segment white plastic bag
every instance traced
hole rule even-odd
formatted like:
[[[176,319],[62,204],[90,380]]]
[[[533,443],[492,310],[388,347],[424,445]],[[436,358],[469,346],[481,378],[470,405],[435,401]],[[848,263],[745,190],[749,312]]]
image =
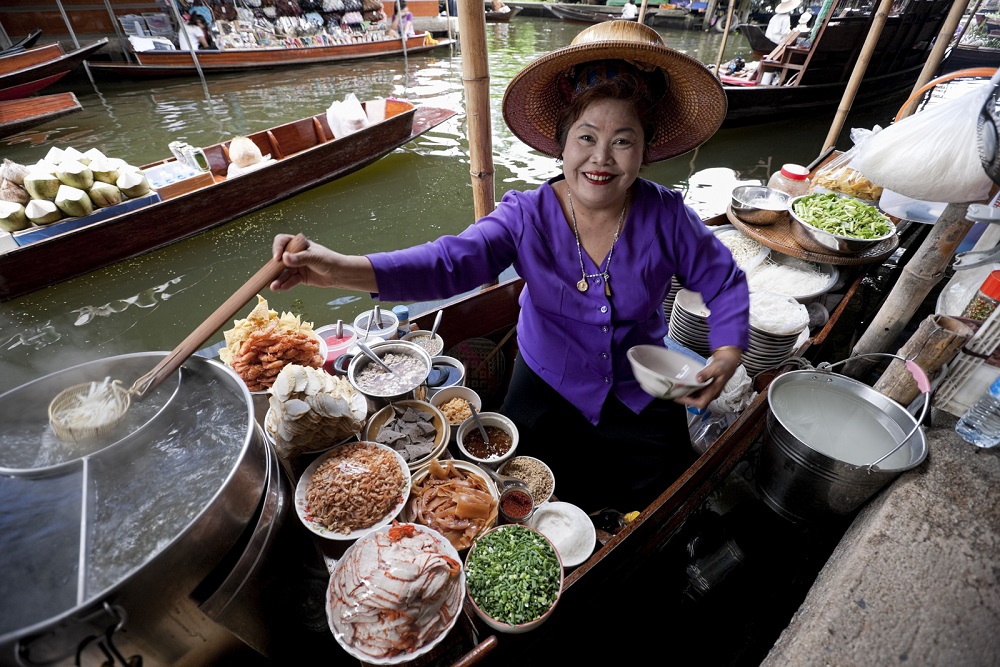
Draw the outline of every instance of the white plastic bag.
[[[364,106],[367,116],[368,124],[371,125],[381,122],[385,119],[385,110],[386,102],[384,98],[376,98],[367,102]]]
[[[985,83],[980,87],[955,99],[939,102],[878,132],[862,145],[851,165],[878,185],[914,199],[960,203],[980,200],[987,196],[993,184],[981,163],[978,150],[977,124],[980,111],[994,88],[991,84]]]
[[[368,119],[364,109],[354,93],[349,93],[342,102],[333,102],[327,111],[327,119],[335,138],[340,138],[362,129],[369,125]]]

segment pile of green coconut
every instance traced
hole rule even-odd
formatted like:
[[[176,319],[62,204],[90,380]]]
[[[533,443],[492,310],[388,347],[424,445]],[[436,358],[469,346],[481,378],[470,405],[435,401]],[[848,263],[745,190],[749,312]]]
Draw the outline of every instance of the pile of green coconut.
[[[25,166],[6,159],[0,167],[0,229],[10,232],[51,224],[67,217],[89,216],[96,209],[118,204],[125,200],[144,196],[152,191],[142,170],[118,158],[107,157],[95,147],[83,152],[71,147],[64,149],[52,147],[44,158],[33,165]]]

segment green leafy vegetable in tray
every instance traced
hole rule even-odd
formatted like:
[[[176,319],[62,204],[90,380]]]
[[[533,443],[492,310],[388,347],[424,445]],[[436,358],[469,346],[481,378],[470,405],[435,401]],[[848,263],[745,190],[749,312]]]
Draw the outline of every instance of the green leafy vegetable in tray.
[[[806,223],[821,230],[840,236],[862,239],[872,239],[881,238],[891,234],[893,228],[888,219],[873,206],[861,202],[855,199],[829,193],[807,195],[797,200],[793,206],[793,211],[797,217]]]
[[[483,612],[500,622],[516,625],[537,619],[551,607],[559,594],[561,582],[561,567],[557,555],[549,542],[539,533],[515,524],[486,533],[475,542],[467,562],[466,579],[470,595]]]

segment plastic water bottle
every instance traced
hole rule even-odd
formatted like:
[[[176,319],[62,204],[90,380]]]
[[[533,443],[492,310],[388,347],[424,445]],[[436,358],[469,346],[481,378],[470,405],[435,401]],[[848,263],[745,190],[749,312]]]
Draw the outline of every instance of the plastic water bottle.
[[[998,377],[970,409],[960,418],[955,427],[956,433],[966,441],[979,447],[986,448],[991,448],[1000,443],[1000,377]]]

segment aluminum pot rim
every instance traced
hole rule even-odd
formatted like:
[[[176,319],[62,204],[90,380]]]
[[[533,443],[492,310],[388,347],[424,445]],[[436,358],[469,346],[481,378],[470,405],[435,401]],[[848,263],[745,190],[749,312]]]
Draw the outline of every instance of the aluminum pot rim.
[[[381,357],[380,351],[387,353],[401,351],[412,356],[417,356],[425,365],[428,375],[432,366],[431,357],[420,345],[411,342],[393,339],[395,340],[378,341],[369,345],[370,349]],[[352,387],[365,396],[377,399],[389,399],[399,396],[405,396],[413,392],[419,387],[426,384],[426,379],[401,394],[379,394],[363,390],[357,383],[356,377],[359,372],[370,363],[374,363],[363,354],[359,353],[352,358],[347,369],[347,378]]]

